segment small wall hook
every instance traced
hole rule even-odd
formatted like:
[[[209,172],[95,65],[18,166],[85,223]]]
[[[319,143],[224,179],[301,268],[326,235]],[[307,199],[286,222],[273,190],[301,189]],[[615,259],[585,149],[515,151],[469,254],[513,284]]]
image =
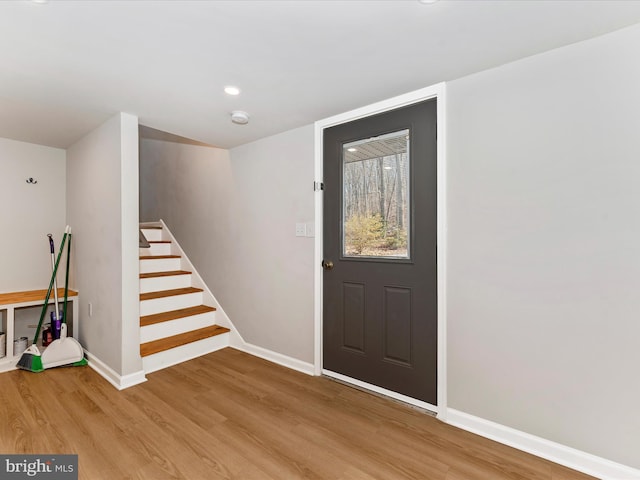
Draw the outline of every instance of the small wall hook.
[[[28,184],[36,184],[38,183],[36,179],[35,181],[34,178],[30,177],[26,180],[27,185]]]

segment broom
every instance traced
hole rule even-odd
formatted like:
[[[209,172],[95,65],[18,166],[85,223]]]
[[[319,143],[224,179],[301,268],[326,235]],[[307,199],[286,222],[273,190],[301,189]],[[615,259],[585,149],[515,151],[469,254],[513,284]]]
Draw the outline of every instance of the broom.
[[[79,342],[72,337],[67,336],[66,308],[68,297],[68,292],[72,235],[69,228],[67,239],[67,263],[64,294],[64,311],[61,315],[62,319],[60,334],[59,338],[54,340],[44,351],[41,356],[42,365],[44,369],[65,366],[78,366],[87,365],[83,349]]]
[[[16,365],[17,368],[34,372],[40,372],[44,371],[40,352],[37,347],[37,343],[40,331],[48,306],[49,299],[55,282],[58,267],[62,254],[65,243],[67,238],[69,227],[67,226],[64,233],[57,259],[53,268],[53,272],[44,302],[39,321],[32,345],[26,349]]]

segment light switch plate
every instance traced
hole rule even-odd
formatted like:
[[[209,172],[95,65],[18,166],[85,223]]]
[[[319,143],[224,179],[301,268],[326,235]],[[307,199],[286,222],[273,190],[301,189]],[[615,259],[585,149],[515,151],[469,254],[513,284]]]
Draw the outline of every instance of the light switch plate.
[[[308,222],[310,223],[306,223],[306,236],[309,237],[315,237],[315,223],[313,222]]]

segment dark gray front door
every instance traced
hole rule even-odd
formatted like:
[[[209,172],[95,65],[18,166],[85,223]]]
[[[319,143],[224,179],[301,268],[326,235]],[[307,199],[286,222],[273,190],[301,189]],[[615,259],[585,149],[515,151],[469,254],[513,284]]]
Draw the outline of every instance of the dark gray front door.
[[[323,368],[414,398],[437,405],[437,347],[436,180],[436,98],[333,127],[324,129],[324,213]]]

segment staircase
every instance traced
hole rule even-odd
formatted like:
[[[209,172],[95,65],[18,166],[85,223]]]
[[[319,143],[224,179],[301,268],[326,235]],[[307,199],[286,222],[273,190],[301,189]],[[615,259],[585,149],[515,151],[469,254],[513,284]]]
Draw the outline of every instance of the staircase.
[[[170,234],[161,223],[147,223],[139,226],[150,247],[141,247],[144,243],[141,236],[140,261],[140,349],[145,373],[149,373],[214,351],[229,345],[229,329],[216,324],[216,307],[207,304],[205,289],[193,283],[202,283],[198,275],[195,279],[192,266]]]

